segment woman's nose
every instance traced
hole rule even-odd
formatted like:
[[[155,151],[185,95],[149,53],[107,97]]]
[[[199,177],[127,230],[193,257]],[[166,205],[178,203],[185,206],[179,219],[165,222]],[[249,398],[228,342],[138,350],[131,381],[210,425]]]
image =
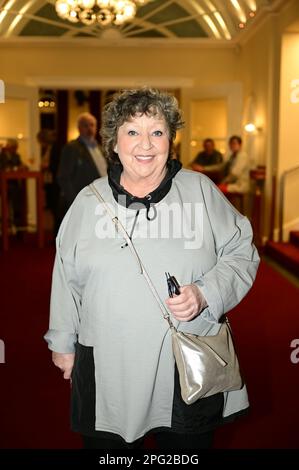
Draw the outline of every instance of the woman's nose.
[[[140,145],[141,148],[145,150],[147,150],[151,148],[152,146],[152,144],[150,136],[151,135],[145,134],[141,136]]]

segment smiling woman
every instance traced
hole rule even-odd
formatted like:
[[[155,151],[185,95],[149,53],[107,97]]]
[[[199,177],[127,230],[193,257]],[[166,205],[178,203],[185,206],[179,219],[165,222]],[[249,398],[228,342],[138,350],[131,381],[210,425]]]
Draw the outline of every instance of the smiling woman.
[[[137,118],[143,116],[151,117],[156,119],[162,121],[167,130],[167,134],[170,146],[169,149],[169,158],[171,157],[172,151],[172,144],[177,132],[184,124],[175,97],[159,91],[145,88],[138,90],[128,90],[114,97],[113,101],[106,105],[103,115],[104,124],[101,131],[104,142],[107,158],[112,162],[119,163],[119,159],[115,150],[115,146],[117,142],[117,135],[118,131],[124,123],[130,124],[133,118]]]
[[[120,183],[129,192],[138,197],[144,197],[160,185],[167,173],[167,162],[171,159],[173,141],[177,130],[183,126],[181,115],[177,106],[176,100],[173,96],[162,93],[157,90],[150,90],[145,88],[137,91],[133,90],[127,91],[115,97],[113,101],[106,106],[103,117],[104,121],[102,132],[106,153],[111,163],[121,166],[123,171],[120,177]]]
[[[146,434],[153,433],[160,449],[211,448],[214,429],[227,419],[231,420],[248,407],[246,388],[202,398],[189,406],[182,401],[178,374],[173,355],[169,323],[162,317],[159,305],[164,305],[165,311],[179,330],[200,335],[214,335],[218,333],[222,316],[242,299],[253,282],[258,264],[258,255],[251,243],[252,234],[249,222],[232,207],[208,178],[196,172],[183,170],[179,161],[172,159],[172,144],[177,131],[183,124],[175,97],[156,90],[145,89],[123,91],[105,106],[102,122],[103,145],[109,162],[108,177],[99,178],[79,193],[63,221],[57,239],[57,251],[52,284],[50,328],[45,337],[53,354],[53,362],[63,372],[65,380],[72,377],[72,429],[81,433],[85,448],[141,448]],[[165,271],[176,276],[181,287],[178,295],[168,299]],[[132,246],[149,274],[158,296],[153,295],[131,252]],[[110,208],[111,217],[131,233],[124,237],[125,245],[104,207]],[[191,231],[203,234],[201,243],[187,243]],[[99,204],[96,195],[107,205]],[[173,215],[167,219],[165,209]]]
[[[140,197],[144,197],[160,185],[166,173],[166,164],[169,154],[169,142],[168,131],[165,119],[153,116],[140,115],[125,123],[119,128],[116,146],[114,150],[119,156],[120,161],[124,169],[121,178],[121,183],[129,191]]]

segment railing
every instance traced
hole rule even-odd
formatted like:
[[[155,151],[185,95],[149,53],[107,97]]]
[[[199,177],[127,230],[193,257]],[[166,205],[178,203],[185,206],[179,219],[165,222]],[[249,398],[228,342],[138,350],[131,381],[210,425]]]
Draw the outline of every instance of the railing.
[[[292,173],[298,170],[299,170],[299,165],[296,166],[291,168],[283,172],[281,176],[280,184],[279,203],[279,241],[282,242],[283,240],[283,226],[284,212],[284,208],[285,190],[286,180],[290,173]]]
[[[272,198],[270,210],[270,222],[269,239],[270,241],[274,241],[275,237],[275,216],[276,208],[277,184],[276,175],[272,175]]]

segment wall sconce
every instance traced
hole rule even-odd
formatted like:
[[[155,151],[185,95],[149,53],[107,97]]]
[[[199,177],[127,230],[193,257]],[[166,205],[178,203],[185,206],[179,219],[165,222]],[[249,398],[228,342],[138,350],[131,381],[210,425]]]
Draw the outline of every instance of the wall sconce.
[[[244,129],[246,133],[253,135],[257,134],[262,131],[262,129],[261,127],[257,127],[253,122],[249,122],[244,125]]]
[[[247,133],[254,133],[256,131],[256,127],[254,123],[248,123],[244,125],[244,128]]]
[[[242,122],[245,122],[244,127],[245,132],[250,135],[255,135],[261,132],[262,128],[257,126],[255,123],[256,123],[256,115],[255,100],[253,95],[252,94],[248,96],[245,107],[244,114],[244,121]]]

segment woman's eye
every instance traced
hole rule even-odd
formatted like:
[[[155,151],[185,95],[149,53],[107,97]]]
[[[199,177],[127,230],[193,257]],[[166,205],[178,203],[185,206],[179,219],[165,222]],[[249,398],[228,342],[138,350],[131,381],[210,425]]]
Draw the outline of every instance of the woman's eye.
[[[137,135],[137,132],[133,130],[129,130],[131,131],[128,131],[128,135],[133,136]]]
[[[157,130],[153,132],[153,135],[156,136],[162,136],[163,134],[163,132],[159,130]]]

